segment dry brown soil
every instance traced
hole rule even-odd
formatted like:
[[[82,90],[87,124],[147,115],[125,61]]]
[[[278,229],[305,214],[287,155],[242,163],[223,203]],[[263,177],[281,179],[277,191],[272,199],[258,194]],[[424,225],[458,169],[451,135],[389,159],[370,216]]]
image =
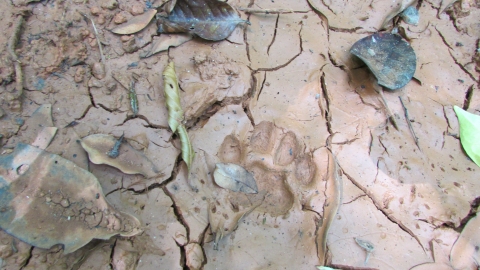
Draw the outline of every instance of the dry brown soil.
[[[340,207],[327,234],[327,266],[349,269],[407,269],[430,262],[449,264],[451,248],[480,203],[480,168],[467,157],[460,144],[458,122],[452,106],[456,105],[480,115],[480,51],[480,2],[473,0],[459,1],[439,15],[442,0],[419,0],[420,23],[415,27],[395,18],[395,23],[414,49],[417,56],[415,78],[399,91],[386,91],[385,96],[399,126],[398,131],[388,122],[383,104],[374,89],[374,79],[364,64],[350,55],[349,49],[357,40],[377,31],[387,15],[399,5],[399,1],[348,1],[228,0],[232,6],[293,11],[281,14],[240,14],[252,24],[238,27],[228,39],[220,42],[207,42],[197,38],[145,59],[139,57],[157,35],[155,22],[134,35],[122,36],[109,32],[114,26],[144,12],[146,0],[0,0],[0,126],[2,154],[9,153],[20,142],[31,144],[41,123],[28,120],[41,105],[51,104],[53,124],[59,131],[46,150],[72,161],[97,177],[108,202],[115,208],[139,218],[144,232],[134,238],[116,236],[108,240],[95,240],[73,253],[65,254],[61,246],[45,249],[30,246],[4,232],[0,232],[0,258],[4,269],[315,269],[322,251],[320,234],[333,193],[330,180],[328,146],[337,157],[343,190]],[[125,135],[126,142],[146,155],[162,174],[148,179],[139,174],[129,175],[107,165],[88,163],[86,154],[77,146],[74,155],[70,149],[71,142],[92,134]],[[180,157],[179,139],[168,128],[162,74],[169,60],[174,61],[179,79],[187,129],[196,153],[190,173]],[[227,191],[213,184],[212,173],[217,162],[232,162],[243,166],[254,174],[259,190],[259,194],[249,195]],[[23,94],[17,99],[15,63],[8,49],[19,15],[26,18],[15,51],[23,73]],[[105,56],[105,74],[99,67],[101,56],[93,28],[79,12],[87,14],[97,25]],[[132,76],[136,79],[139,113],[133,116],[128,95],[128,86]],[[355,238],[370,241],[375,249],[365,264],[366,252],[355,242]],[[407,123],[411,124],[418,140],[418,147]],[[403,100],[408,113],[408,119],[399,98]],[[463,268],[475,269],[474,262]]]

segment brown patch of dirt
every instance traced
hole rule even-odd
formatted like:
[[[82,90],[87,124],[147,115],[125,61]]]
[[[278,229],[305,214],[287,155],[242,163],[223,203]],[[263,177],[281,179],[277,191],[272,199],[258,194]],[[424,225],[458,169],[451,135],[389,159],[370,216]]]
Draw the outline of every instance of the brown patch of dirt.
[[[216,269],[309,269],[320,264],[318,255],[324,251],[317,242],[331,198],[328,182],[329,148],[337,156],[343,183],[342,202],[327,235],[327,265],[347,268],[403,269],[451,266],[451,249],[478,208],[480,170],[461,149],[458,121],[453,110],[454,104],[480,116],[479,1],[458,1],[439,15],[442,0],[417,1],[421,21],[414,27],[397,18],[385,25],[389,32],[394,24],[415,50],[418,65],[413,80],[400,90],[384,92],[399,127],[398,131],[387,122],[384,106],[374,88],[374,79],[364,64],[349,53],[350,47],[358,40],[379,30],[386,17],[406,1],[334,1],[240,0],[228,1],[232,6],[262,9],[282,9],[291,13],[239,13],[252,24],[237,28],[226,41],[210,42],[195,38],[179,46],[146,58],[139,58],[157,35],[155,22],[133,35],[119,36],[108,30],[166,1],[103,0],[39,1],[0,1],[0,22],[5,32],[0,38],[0,137],[2,157],[11,154],[19,142],[30,144],[45,127],[57,127],[57,132],[47,150],[96,175],[109,206],[139,218],[143,234],[133,237],[116,236],[108,240],[94,240],[73,253],[65,254],[61,245],[45,249],[32,246],[0,230],[0,263],[3,268],[46,269],[60,268],[169,269]],[[107,165],[92,164],[78,142],[92,134],[106,134],[118,138],[123,134],[130,147],[153,163],[155,171],[147,178],[139,174],[127,174]],[[161,73],[170,60],[175,61],[186,125],[196,154],[189,172],[181,159],[179,138],[169,131]],[[74,198],[79,191],[53,186],[37,198],[39,207],[48,199],[50,208],[32,215],[32,220],[48,210],[63,217],[82,216],[92,229],[112,213],[99,216],[88,215]],[[240,164],[255,175],[259,194],[234,193],[214,184],[213,171],[217,162]],[[14,49],[18,62],[12,56],[8,48],[19,15],[25,20]],[[366,252],[355,241],[356,237],[371,242],[375,248],[365,266]],[[137,94],[138,114],[132,111],[129,94],[132,80]],[[19,77],[14,65],[21,66],[23,74],[23,95],[17,99]],[[51,108],[52,121],[35,113],[38,108]],[[462,257],[461,265],[474,268],[473,256]],[[97,40],[101,43],[105,60],[103,64]],[[1,170],[1,179],[12,176],[5,170]],[[89,17],[93,20],[98,31],[97,37]],[[111,145],[102,145],[101,151],[106,152]],[[18,205],[28,209],[26,201]],[[399,96],[408,111],[406,115]]]

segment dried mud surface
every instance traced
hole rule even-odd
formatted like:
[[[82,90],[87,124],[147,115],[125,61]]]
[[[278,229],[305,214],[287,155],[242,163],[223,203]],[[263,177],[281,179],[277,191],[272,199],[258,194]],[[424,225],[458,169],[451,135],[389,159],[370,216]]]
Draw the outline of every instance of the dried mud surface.
[[[354,42],[379,30],[384,19],[400,1],[334,1],[240,0],[228,1],[232,6],[293,11],[285,14],[240,14],[252,24],[237,28],[227,40],[208,43],[197,38],[145,59],[139,57],[157,35],[155,23],[130,36],[115,35],[108,30],[142,12],[152,3],[141,0],[10,0],[0,2],[0,21],[4,34],[0,36],[0,125],[2,155],[9,154],[19,142],[32,144],[40,127],[58,127],[57,134],[46,150],[62,157],[89,171],[99,179],[105,198],[115,209],[137,217],[144,232],[136,237],[114,237],[109,240],[96,240],[68,255],[57,245],[48,250],[34,247],[0,231],[0,260],[3,269],[315,269],[321,247],[317,240],[331,195],[328,183],[329,146],[337,158],[343,184],[343,194],[339,210],[327,235],[327,264],[333,267],[353,269],[410,269],[421,264],[437,262],[448,268],[452,246],[480,203],[480,170],[465,154],[460,144],[458,122],[453,109],[454,105],[480,115],[480,2],[471,0],[459,1],[440,15],[442,0],[419,1],[420,23],[416,26],[395,21],[417,54],[417,68],[413,80],[400,90],[385,93],[385,97],[396,118],[399,131],[387,122],[384,106],[374,89],[375,84],[365,65],[350,55],[349,50]],[[155,172],[148,176],[126,174],[107,165],[89,163],[87,155],[76,141],[93,134],[124,135],[126,141],[155,164]],[[196,155],[189,172],[180,157],[180,140],[168,127],[161,73],[170,59],[175,62],[188,132]],[[232,193],[213,184],[212,174],[216,162],[228,162],[241,165],[254,174],[259,190],[258,194]],[[10,55],[8,44],[19,16],[24,16],[25,20],[15,52],[18,56],[17,63]],[[80,13],[92,17],[98,29],[106,60],[105,73],[99,68],[101,57],[92,25]],[[139,112],[134,116],[130,107],[128,87],[132,76],[136,79]],[[40,106],[51,103],[53,124],[31,117]],[[23,96],[17,99],[15,62],[23,68]],[[355,237],[371,242],[376,248],[365,265],[366,252],[355,241]],[[407,122],[411,124],[418,140],[416,144]],[[472,262],[461,268],[477,269]],[[399,97],[405,102],[406,114]]]

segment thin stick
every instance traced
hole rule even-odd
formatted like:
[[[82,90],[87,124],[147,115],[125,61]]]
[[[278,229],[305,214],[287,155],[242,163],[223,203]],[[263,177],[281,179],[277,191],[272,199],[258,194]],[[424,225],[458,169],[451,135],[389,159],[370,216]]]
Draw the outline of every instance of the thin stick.
[[[264,9],[246,8],[241,8],[241,7],[237,9],[246,13],[250,13],[273,14],[283,14],[294,13],[296,12],[292,10],[276,9]]]
[[[23,93],[23,74],[21,64],[15,52],[15,48],[19,40],[22,26],[23,26],[24,20],[23,16],[18,16],[17,19],[12,36],[10,38],[8,44],[8,50],[11,56],[14,63],[16,83],[16,88],[17,92],[15,96],[14,95],[14,99],[18,99]]]
[[[104,66],[105,64],[106,66],[106,62],[105,57],[103,53],[102,45],[99,36],[99,34],[95,25],[93,19],[92,19],[85,14],[80,12],[79,12],[84,18],[90,20],[92,24],[94,31],[98,46],[99,46],[99,50],[101,55],[101,60]]]
[[[401,96],[399,96],[400,101],[404,110],[406,121],[409,127],[410,131],[412,135],[416,145],[421,152],[421,149],[419,145],[418,137],[416,135],[412,125],[411,124],[407,108],[406,107],[404,104],[403,100]]]

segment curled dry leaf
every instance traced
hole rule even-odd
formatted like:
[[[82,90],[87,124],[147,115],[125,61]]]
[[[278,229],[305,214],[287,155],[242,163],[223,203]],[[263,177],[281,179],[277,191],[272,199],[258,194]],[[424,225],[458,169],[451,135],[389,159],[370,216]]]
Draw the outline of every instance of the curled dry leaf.
[[[0,220],[0,226],[3,230],[29,244],[42,248],[48,249],[57,244],[63,244],[65,253],[73,252],[94,239],[107,239],[116,234],[129,237],[141,233],[139,220],[128,214],[117,211],[106,201],[97,178],[89,172],[77,166],[72,162],[56,155],[26,144],[19,143],[12,153],[0,156]]]
[[[398,89],[406,85],[412,78],[416,69],[416,56],[414,51],[410,44],[404,40],[398,35],[387,33],[377,33],[358,40],[351,48],[350,52],[361,59],[369,68],[378,80],[378,84],[393,90]]]
[[[480,218],[477,211],[477,216],[468,221],[462,232],[457,240],[453,246],[450,256],[450,261],[453,268],[458,269],[474,269],[480,262],[480,253],[479,249],[480,245],[480,235],[479,231],[480,225]]]
[[[181,107],[180,101],[178,81],[175,70],[174,62],[170,62],[163,72],[164,85],[165,97],[168,113],[168,121],[169,125],[173,132],[177,132],[180,138],[182,151],[182,158],[190,170],[193,160],[194,156],[194,152],[186,129],[182,122],[184,118],[184,113]]]
[[[245,169],[241,166],[231,163],[217,163],[214,173],[214,177],[215,183],[221,187],[237,192],[250,193],[258,193],[258,188],[255,180],[252,174]]]
[[[189,33],[197,35],[202,38],[207,40],[218,41],[227,38],[233,31],[239,23],[246,23],[247,21],[241,19],[236,12],[228,3],[215,0],[177,0],[176,5],[170,13],[167,18],[161,17],[157,18],[158,32],[163,33]]]
[[[151,178],[159,175],[160,174],[153,163],[141,152],[135,149],[125,141],[118,150],[118,155],[114,158],[110,157],[108,154],[114,147],[118,140],[113,136],[102,134],[95,134],[82,138],[81,143],[82,147],[87,151],[90,161],[96,164],[106,164],[116,168],[127,174],[141,174],[147,178]]]
[[[459,121],[460,131],[460,137],[461,143],[465,151],[472,160],[480,167],[480,116],[470,113],[462,109],[457,106],[453,106]]]
[[[168,120],[169,126],[174,134],[178,127],[182,122],[184,118],[184,113],[182,108],[180,102],[179,88],[177,75],[176,75],[174,62],[170,62],[165,69],[163,73],[165,100],[167,106],[168,114]]]
[[[112,29],[111,32],[118,34],[132,34],[142,30],[143,29],[148,25],[153,18],[157,12],[158,11],[154,9],[150,9],[141,15],[136,16],[127,22],[120,25]]]
[[[171,35],[167,34],[163,34],[158,38],[154,38],[154,42],[153,40],[152,45],[149,50],[142,53],[140,55],[141,58],[146,58],[151,56],[159,52],[165,51],[170,47],[176,47],[192,39],[193,37],[192,35],[188,34],[179,34]]]
[[[338,161],[333,153],[329,150],[329,175],[326,186],[326,199],[324,209],[323,220],[322,225],[319,229],[316,240],[318,247],[318,254],[319,262],[324,266],[326,262],[327,242],[327,237],[329,229],[337,213],[339,208],[342,201],[343,193],[343,184],[339,169]]]
[[[184,125],[180,125],[177,130],[178,135],[179,133],[181,144],[181,148],[182,158],[187,165],[187,166],[190,170],[190,168],[193,162],[193,159],[195,155],[195,153],[192,146],[186,129]]]

